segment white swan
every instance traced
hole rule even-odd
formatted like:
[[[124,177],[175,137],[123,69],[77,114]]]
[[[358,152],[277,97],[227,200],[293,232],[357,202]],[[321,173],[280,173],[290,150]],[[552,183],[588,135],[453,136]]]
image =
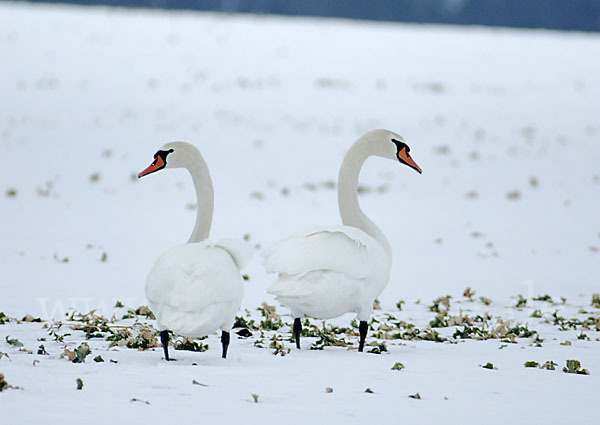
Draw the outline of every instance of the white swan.
[[[391,266],[391,247],[383,233],[360,209],[357,196],[357,188],[359,173],[364,161],[371,155],[397,160],[421,173],[421,169],[410,156],[410,150],[401,136],[386,130],[373,130],[360,137],[349,149],[340,168],[338,180],[338,204],[343,226],[322,227],[297,234],[275,245],[263,254],[267,271],[278,273],[279,277],[266,291],[290,309],[295,320],[293,327],[297,348],[300,348],[301,318],[306,315],[322,319],[329,319],[350,312],[356,312],[360,323],[359,328],[360,334],[359,351],[363,351],[368,326],[367,321],[372,313],[374,301],[388,283]]]
[[[212,220],[214,197],[213,187],[208,168],[198,149],[194,146],[185,142],[166,143],[156,153],[151,165],[138,174],[138,178],[165,168],[186,168],[191,174],[197,194],[197,217],[193,231],[186,244],[180,245],[169,249],[156,260],[147,278],[145,292],[151,309],[155,315],[161,332],[161,340],[166,360],[170,360],[168,351],[169,331],[188,337],[201,337],[221,329],[222,357],[226,358],[230,337],[229,332],[233,324],[243,296],[243,281],[239,271],[249,260],[252,253],[245,243],[236,240],[208,241]]]

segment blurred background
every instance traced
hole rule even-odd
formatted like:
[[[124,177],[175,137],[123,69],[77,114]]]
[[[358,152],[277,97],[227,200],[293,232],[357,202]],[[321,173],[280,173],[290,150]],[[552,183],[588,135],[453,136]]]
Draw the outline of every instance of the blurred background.
[[[194,10],[245,13],[332,17],[386,21],[475,25],[590,31],[600,31],[600,0],[395,0],[346,0],[342,1],[320,0],[287,1],[275,0],[111,0],[107,1],[85,0],[65,0],[57,2],[49,0],[33,0],[36,2],[118,6],[146,8]]]

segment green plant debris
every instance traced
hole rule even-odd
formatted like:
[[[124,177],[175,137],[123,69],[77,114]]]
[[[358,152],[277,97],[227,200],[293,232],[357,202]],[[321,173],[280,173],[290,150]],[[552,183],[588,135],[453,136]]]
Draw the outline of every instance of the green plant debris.
[[[17,339],[16,338],[12,339],[7,335],[5,338],[6,342],[10,345],[16,347],[22,347],[24,346],[22,342],[21,342]]]
[[[566,365],[567,366],[563,367],[563,372],[568,373],[587,375],[591,374],[590,373],[587,369],[582,369],[581,364],[579,360],[566,360]]]
[[[4,375],[0,373],[0,392],[1,392],[10,387],[8,383],[5,379]]]
[[[551,370],[555,370],[555,367],[559,365],[550,359],[549,361],[547,361],[542,365],[539,367],[542,369]]]
[[[269,347],[274,350],[272,355],[279,355],[284,356],[290,353],[290,349],[285,347],[282,340],[275,333],[271,339],[271,341]]]
[[[77,390],[81,390],[82,389],[84,385],[82,380],[81,378],[77,378],[76,381],[76,388]]]
[[[416,399],[420,400],[421,398],[420,394],[418,392],[416,393],[408,396],[409,398]]]
[[[197,342],[190,338],[184,338],[183,341],[176,341],[174,345],[174,350],[180,350],[198,352],[204,352],[208,350],[209,346],[208,344],[204,344],[201,342]]]
[[[333,388],[329,387],[326,387],[325,390],[326,393],[331,393],[333,392]]]
[[[525,298],[520,294],[519,293],[517,302],[515,306],[517,308],[525,307],[527,304],[527,299]]]
[[[467,287],[463,292],[463,297],[467,298],[471,300],[472,300],[473,296],[475,295],[475,291],[472,291],[470,287]]]
[[[115,304],[114,308],[123,308],[125,307],[123,303],[121,301],[117,300]]]
[[[388,350],[386,345],[385,342],[380,342],[382,343],[377,343],[372,349],[368,350],[368,353],[379,354],[380,354],[383,352],[387,352]]]
[[[192,381],[193,386],[194,385],[196,385],[204,387],[209,387],[209,385],[205,384],[195,380],[194,378]]]
[[[532,299],[535,301],[539,301],[553,303],[553,301],[550,295],[546,294],[546,295],[535,297]]]
[[[396,362],[392,367],[391,370],[395,370],[400,371],[405,368],[404,364],[400,362]]]
[[[542,313],[541,310],[537,309],[535,310],[534,310],[530,316],[531,317],[536,318],[540,318],[542,317]]]
[[[596,293],[592,295],[591,306],[595,307],[596,308],[600,308],[600,293]]]
[[[90,354],[91,354],[91,350],[87,343],[83,343],[79,345],[75,351],[75,358],[71,361],[74,363],[83,363],[85,362],[85,358]]]
[[[538,362],[532,361],[526,361],[524,364],[525,367],[528,368],[538,368],[540,366]]]
[[[144,316],[149,319],[154,320],[156,319],[155,315],[152,312],[149,308],[149,307],[144,305],[139,307],[135,310],[135,314],[139,316]]]
[[[107,262],[108,258],[108,256],[106,252],[103,252],[100,259],[101,262]]]
[[[493,370],[497,370],[497,368],[490,362],[485,363],[487,364],[481,365],[482,368],[487,369]]]
[[[381,310],[381,304],[379,300],[377,299],[376,298],[373,302],[373,310]]]
[[[254,403],[258,403],[259,397],[259,395],[254,393],[251,393],[251,396]]]
[[[372,389],[368,388],[366,388],[364,392],[366,393],[373,394],[374,392]]]
[[[4,312],[0,312],[0,325],[3,325],[11,321],[10,317],[7,316]]]
[[[488,306],[492,303],[492,300],[489,298],[482,296],[480,296],[479,299],[480,302],[485,305]]]
[[[104,362],[104,359],[100,356],[102,355],[100,355],[96,356],[94,359],[93,358],[94,362],[100,363],[98,362]]]
[[[399,300],[396,304],[397,309],[400,311],[402,311],[403,307],[402,307],[405,303],[405,301],[403,300]]]
[[[434,300],[431,306],[429,306],[429,311],[433,312],[440,313],[443,311],[449,311],[450,307],[450,299],[453,298],[449,295],[439,297]]]
[[[38,355],[49,355],[49,354],[46,350],[43,344],[39,346],[37,352]]]
[[[250,279],[248,275],[247,274],[243,274],[242,277],[243,280],[245,281],[249,281]]]
[[[17,190],[13,188],[9,188],[11,189],[7,189],[5,193],[7,197],[16,197],[17,193]]]

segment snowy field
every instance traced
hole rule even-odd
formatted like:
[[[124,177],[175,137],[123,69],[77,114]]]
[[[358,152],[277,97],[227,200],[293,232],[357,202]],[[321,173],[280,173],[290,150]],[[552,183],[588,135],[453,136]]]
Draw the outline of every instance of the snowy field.
[[[170,422],[273,423],[494,423],[597,424],[600,376],[600,278],[600,34],[369,23],[327,20],[0,4],[0,231],[0,313],[0,359],[0,371],[9,387],[0,393],[1,423],[166,423]],[[386,233],[394,251],[391,282],[380,297],[364,353],[356,352],[357,338],[351,314],[325,323],[315,320],[300,352],[289,342],[291,317],[264,290],[275,278],[263,272],[260,250],[305,227],[339,223],[335,182],[344,152],[357,137],[371,128],[387,128],[404,136],[423,175],[379,158],[368,160],[361,175],[361,206]],[[193,186],[186,171],[170,170],[137,180],[134,175],[148,165],[160,144],[181,139],[198,145],[210,168],[216,192],[212,237],[245,237],[257,250],[248,268],[242,316],[252,337],[233,336],[228,359],[222,361],[217,334],[196,343],[209,345],[207,352],[171,351],[178,362],[165,363],[154,344],[153,321],[132,311],[145,304],[143,289],[146,275],[159,253],[188,239],[195,218]],[[68,353],[77,349],[82,363],[69,362]],[[547,367],[524,367],[526,361]]]

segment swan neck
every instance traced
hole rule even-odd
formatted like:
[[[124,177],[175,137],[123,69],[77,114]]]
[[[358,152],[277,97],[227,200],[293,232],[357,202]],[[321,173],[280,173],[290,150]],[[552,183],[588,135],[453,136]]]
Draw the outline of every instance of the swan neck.
[[[209,237],[212,221],[214,206],[214,192],[211,177],[206,162],[198,151],[191,163],[187,168],[191,175],[195,189],[197,198],[197,216],[194,228],[187,242],[190,243],[203,241]]]
[[[383,247],[391,259],[391,247],[386,237],[373,221],[368,218],[361,209],[358,200],[357,188],[360,171],[365,161],[371,154],[368,148],[369,146],[364,140],[360,139],[353,144],[347,153],[341,166],[338,178],[338,204],[341,220],[344,225],[359,228],[372,237]]]

